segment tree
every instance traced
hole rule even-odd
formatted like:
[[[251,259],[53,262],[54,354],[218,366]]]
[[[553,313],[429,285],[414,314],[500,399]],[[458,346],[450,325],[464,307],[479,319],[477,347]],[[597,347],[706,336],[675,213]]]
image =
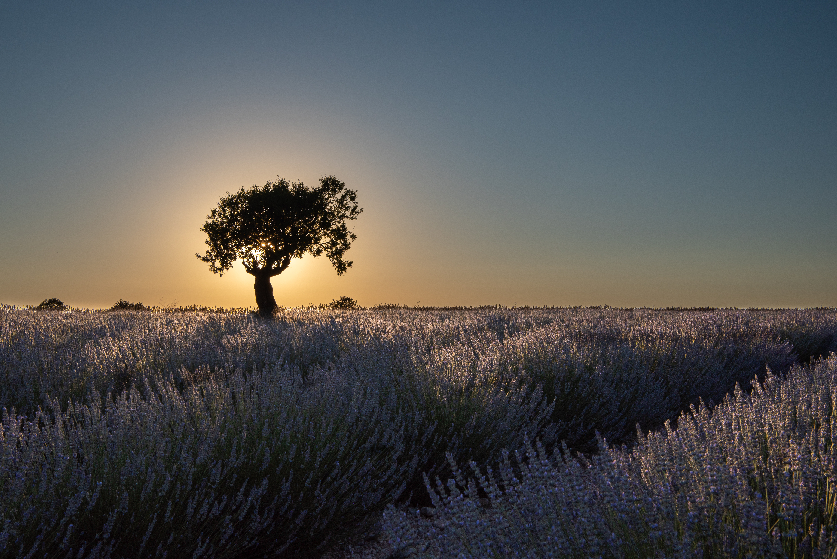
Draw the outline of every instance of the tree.
[[[38,310],[62,310],[66,309],[65,304],[60,300],[56,298],[51,298],[44,301],[35,308]]]
[[[236,259],[241,258],[246,271],[255,277],[255,294],[260,316],[271,316],[277,308],[270,279],[286,270],[293,258],[300,258],[308,252],[316,257],[325,253],[340,276],[351,266],[353,262],[344,260],[344,255],[357,236],[348,230],[345,221],[355,219],[362,211],[356,201],[356,192],[346,188],[344,183],[333,176],[320,178],[320,186],[308,189],[302,182],[291,183],[281,177],[260,187],[255,185],[247,191],[242,187],[237,193],[221,198],[217,208],[212,210],[201,230],[207,234],[209,249],[204,256],[196,254],[199,259],[210,264],[211,271],[220,275],[231,268]]]

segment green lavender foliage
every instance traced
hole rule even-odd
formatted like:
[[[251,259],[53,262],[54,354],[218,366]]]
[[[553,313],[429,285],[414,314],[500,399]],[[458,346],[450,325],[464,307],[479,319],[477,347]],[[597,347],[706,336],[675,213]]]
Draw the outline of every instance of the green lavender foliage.
[[[764,380],[767,365],[784,374],[800,356],[836,350],[837,314],[834,310],[786,311],[717,310],[682,312],[633,309],[413,309],[391,306],[368,310],[284,309],[268,322],[249,313],[192,308],[185,312],[127,308],[98,312],[73,309],[47,313],[4,305],[0,307],[0,557],[310,557],[368,533],[388,504],[432,504],[423,480],[453,476],[452,463],[490,464],[504,450],[525,450],[527,441],[539,440],[551,448],[563,440],[573,452],[595,448],[597,431],[613,444],[643,445],[651,430],[700,400],[719,402],[738,382],[748,391],[752,379]]]
[[[837,353],[806,367],[794,367],[785,379],[769,374],[748,396],[739,388],[712,411],[702,406],[682,415],[676,430],[667,423],[663,431],[640,436],[633,450],[613,448],[600,439],[601,451],[592,457],[572,456],[565,447],[550,458],[540,443],[514,455],[514,462],[506,451],[496,469],[470,464],[470,478],[451,460],[454,477],[447,482],[425,480],[436,510],[430,517],[389,507],[383,521],[392,545],[417,557],[580,557],[644,558],[661,557],[753,557],[834,558],[837,551]]]

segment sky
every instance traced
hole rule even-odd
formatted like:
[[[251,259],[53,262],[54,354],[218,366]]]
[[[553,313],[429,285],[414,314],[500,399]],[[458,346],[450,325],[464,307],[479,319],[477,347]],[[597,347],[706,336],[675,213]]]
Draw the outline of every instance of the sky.
[[[326,258],[303,257],[271,281],[278,305],[322,304],[348,295],[360,304],[667,307],[837,307],[837,2],[828,1],[490,2],[429,1],[241,2],[148,2],[0,0],[0,304],[35,305],[53,296],[76,308],[108,308],[121,299],[156,306],[255,307],[253,280],[239,263],[221,278],[194,255],[207,251],[201,226],[224,195],[281,177],[315,187],[322,176],[334,175],[355,191],[363,213],[348,224],[358,237],[345,256],[355,264],[340,277]]]

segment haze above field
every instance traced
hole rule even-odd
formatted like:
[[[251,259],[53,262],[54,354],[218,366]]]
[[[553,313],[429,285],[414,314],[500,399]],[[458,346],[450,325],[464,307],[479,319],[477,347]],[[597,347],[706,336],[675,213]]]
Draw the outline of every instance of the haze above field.
[[[318,304],[349,295],[365,306],[388,302],[412,305],[837,306],[837,4],[830,2],[697,3],[429,2],[199,2],[4,2],[0,13],[0,303],[24,305],[55,297],[74,307],[104,308],[120,299],[152,305],[255,306],[253,280],[240,265],[220,279],[193,255],[206,249],[200,226],[224,194],[281,176],[315,186],[322,175],[333,174],[357,192],[364,213],[350,226],[359,236],[347,256],[355,265],[339,278],[325,258],[297,261],[272,283],[279,305]]]

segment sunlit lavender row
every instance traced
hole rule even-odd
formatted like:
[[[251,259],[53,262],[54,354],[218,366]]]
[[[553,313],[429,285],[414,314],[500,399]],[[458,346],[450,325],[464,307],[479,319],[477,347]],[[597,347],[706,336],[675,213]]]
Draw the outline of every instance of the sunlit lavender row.
[[[424,481],[452,476],[451,464],[494,465],[504,451],[526,451],[528,442],[586,453],[595,466],[585,469],[570,455],[547,465],[535,459],[544,487],[566,487],[559,501],[589,508],[590,531],[564,537],[554,556],[572,556],[581,541],[632,547],[632,540],[663,542],[653,550],[687,556],[701,546],[706,522],[730,523],[723,507],[701,509],[694,503],[714,503],[730,491],[725,478],[704,483],[698,474],[710,446],[722,457],[728,441],[682,442],[719,414],[680,419],[673,435],[652,432],[702,400],[712,407],[739,383],[746,393],[754,380],[783,374],[837,350],[837,312],[834,309],[771,311],[771,310],[655,311],[646,309],[285,309],[272,321],[247,312],[49,311],[0,306],[0,557],[315,557],[375,532],[386,506],[388,535],[401,550],[444,557],[447,549],[480,550],[448,530],[433,546],[406,511],[435,504],[439,519],[465,526],[477,517],[442,502]],[[807,497],[785,516],[750,515],[716,548],[738,553],[730,543],[741,534],[763,539],[778,529],[786,544],[797,529],[793,515],[811,505]],[[803,462],[775,470],[816,485],[815,496],[833,509],[834,462]],[[770,508],[788,494],[768,468],[749,483],[754,497],[740,490],[734,503],[769,501]],[[497,497],[492,521],[534,526],[511,492],[485,485]],[[515,531],[511,539],[528,533],[529,546],[469,529],[483,543],[500,550],[509,541],[524,555],[541,556],[540,527]],[[763,439],[761,453],[783,453],[796,431]],[[605,538],[597,503],[605,499],[618,519]],[[663,491],[662,478],[673,482],[677,514],[653,491]],[[626,449],[597,453],[597,434]],[[578,516],[546,516],[558,532]],[[817,436],[830,424],[832,411],[818,411]],[[792,376],[834,370],[835,364],[793,370]],[[821,515],[817,529],[830,535],[834,516]],[[592,478],[608,479],[613,489],[594,492]],[[518,489],[525,501],[541,489]],[[640,497],[654,495],[654,507]]]

